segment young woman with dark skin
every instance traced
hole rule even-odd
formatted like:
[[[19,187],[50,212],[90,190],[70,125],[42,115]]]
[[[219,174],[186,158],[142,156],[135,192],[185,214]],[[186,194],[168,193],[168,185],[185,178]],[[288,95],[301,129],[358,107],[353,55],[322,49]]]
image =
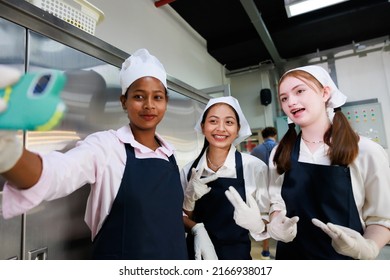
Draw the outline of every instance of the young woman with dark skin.
[[[8,218],[24,213],[46,200],[51,200],[66,196],[86,184],[91,184],[91,190],[86,209],[85,220],[91,230],[91,237],[93,241],[93,259],[187,259],[182,210],[183,196],[179,171],[174,154],[174,148],[156,132],[156,128],[163,118],[167,108],[168,96],[165,70],[161,63],[145,49],[140,49],[124,62],[120,74],[122,93],[120,100],[130,122],[117,130],[109,130],[94,133],[77,143],[76,147],[65,153],[53,152],[46,155],[39,155],[24,149],[16,163],[1,174],[8,180],[3,190],[3,217]]]

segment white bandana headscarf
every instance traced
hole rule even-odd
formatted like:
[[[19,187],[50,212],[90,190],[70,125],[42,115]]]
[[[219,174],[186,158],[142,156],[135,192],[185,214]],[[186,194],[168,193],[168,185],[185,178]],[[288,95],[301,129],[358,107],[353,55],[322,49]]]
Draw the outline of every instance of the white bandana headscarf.
[[[327,104],[327,107],[332,108],[337,108],[342,106],[346,102],[347,98],[337,87],[331,78],[328,72],[323,68],[319,66],[311,65],[313,66],[307,66],[295,68],[290,70],[286,72],[283,76],[290,72],[298,70],[304,71],[310,74],[318,80],[324,87],[327,86],[330,88],[330,97]]]
[[[236,98],[229,96],[227,97],[223,97],[213,98],[209,100],[204,110],[195,126],[195,130],[200,133],[202,133],[202,129],[201,124],[204,114],[207,110],[209,108],[215,104],[220,103],[224,103],[230,105],[237,113],[239,117],[240,127],[237,138],[234,140],[233,145],[235,146],[239,144],[247,138],[252,134],[249,124],[246,119],[242,111],[238,101]]]
[[[135,81],[140,78],[149,76],[156,78],[162,82],[165,88],[167,88],[166,73],[165,69],[161,63],[156,57],[152,55],[145,49],[139,49],[123,62],[121,71],[120,72],[120,81],[122,89],[122,95],[124,95],[131,84]]]

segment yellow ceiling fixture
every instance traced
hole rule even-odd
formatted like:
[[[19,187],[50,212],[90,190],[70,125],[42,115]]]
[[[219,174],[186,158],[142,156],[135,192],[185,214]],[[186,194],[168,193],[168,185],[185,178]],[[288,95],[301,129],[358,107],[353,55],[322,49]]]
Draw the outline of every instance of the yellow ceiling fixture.
[[[347,1],[349,0],[284,0],[286,12],[288,17],[292,17],[319,9],[336,4]]]

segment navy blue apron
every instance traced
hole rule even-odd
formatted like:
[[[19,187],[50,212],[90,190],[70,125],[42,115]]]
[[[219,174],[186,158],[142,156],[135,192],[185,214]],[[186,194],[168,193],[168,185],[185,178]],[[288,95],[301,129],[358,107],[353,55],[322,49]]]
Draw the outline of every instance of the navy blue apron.
[[[198,223],[203,223],[213,244],[219,260],[251,260],[250,252],[251,248],[251,244],[247,230],[237,225],[233,218],[234,208],[228,199],[226,198],[225,193],[229,186],[234,186],[245,202],[246,198],[244,176],[243,175],[242,156],[237,150],[235,156],[237,178],[220,178],[207,184],[212,190],[196,202],[193,214],[193,220]],[[192,234],[187,235],[187,246],[190,258],[193,259],[195,255],[194,250],[194,238]],[[198,160],[192,164],[190,170],[198,164]]]
[[[173,155],[169,157],[169,161],[155,158],[143,159],[136,159],[134,152],[134,148],[128,144],[125,144],[127,157],[126,167],[118,193],[113,204],[112,209],[93,243],[93,258],[98,259],[129,259],[148,260],[153,259],[166,260],[188,259],[186,247],[184,226],[182,214],[183,194],[178,168]]]
[[[291,169],[285,173],[284,180],[282,187],[282,196],[285,202],[287,209],[287,217],[299,216],[299,221],[297,224],[297,235],[293,241],[288,243],[281,242],[277,242],[276,259],[300,260],[309,259],[319,260],[323,259],[330,260],[334,260],[351,259],[351,258],[337,253],[331,245],[331,238],[319,228],[312,224],[311,219],[316,218],[325,223],[329,222],[353,229],[362,234],[363,230],[359,217],[353,194],[349,167],[343,166],[327,166],[298,162],[300,147],[300,137],[299,135],[294,147],[291,158]]]

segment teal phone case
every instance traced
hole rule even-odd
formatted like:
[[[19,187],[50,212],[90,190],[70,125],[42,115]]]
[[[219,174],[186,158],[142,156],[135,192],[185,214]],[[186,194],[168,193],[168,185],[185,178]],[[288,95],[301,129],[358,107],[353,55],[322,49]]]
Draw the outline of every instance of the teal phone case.
[[[61,93],[66,83],[66,77],[64,73],[59,71],[52,70],[33,73],[26,72],[17,83],[0,90],[0,96],[6,104],[6,109],[0,113],[0,129],[7,130],[33,130],[46,131],[51,129],[58,125],[63,118],[66,107],[61,98]]]

